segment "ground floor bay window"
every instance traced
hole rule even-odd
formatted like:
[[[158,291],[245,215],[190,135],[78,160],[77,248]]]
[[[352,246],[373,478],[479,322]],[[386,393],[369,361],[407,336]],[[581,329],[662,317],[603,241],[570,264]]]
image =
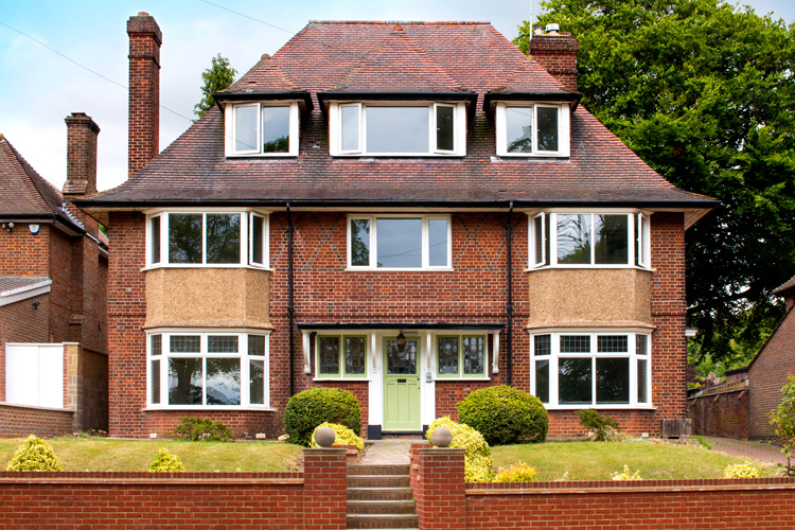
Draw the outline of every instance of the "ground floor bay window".
[[[651,384],[651,366],[650,337],[649,332],[590,332],[567,331],[531,334],[531,392],[541,400],[549,409],[604,408],[650,408],[652,404],[650,392]]]

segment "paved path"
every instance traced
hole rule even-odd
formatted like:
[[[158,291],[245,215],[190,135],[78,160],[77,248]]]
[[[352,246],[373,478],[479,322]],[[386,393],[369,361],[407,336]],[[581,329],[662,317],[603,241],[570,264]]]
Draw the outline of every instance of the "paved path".
[[[380,440],[369,442],[364,455],[359,461],[360,464],[368,464],[409,465],[409,452],[411,443],[418,440]]]
[[[780,453],[780,447],[775,445],[770,445],[764,442],[745,441],[725,438],[709,437],[704,436],[704,439],[712,446],[713,450],[721,451],[727,454],[738,456],[743,456],[754,459],[782,464],[786,464],[786,456]]]

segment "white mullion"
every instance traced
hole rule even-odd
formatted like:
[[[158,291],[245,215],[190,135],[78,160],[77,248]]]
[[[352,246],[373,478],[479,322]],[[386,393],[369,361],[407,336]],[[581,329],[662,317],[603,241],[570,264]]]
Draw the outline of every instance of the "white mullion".
[[[546,220],[546,216],[545,212],[540,214],[541,222],[541,246],[540,244],[541,250],[541,258],[540,266],[544,266],[546,262],[546,258],[545,254],[546,244],[545,237],[546,239],[546,225],[545,227]]]
[[[421,221],[422,221],[421,240],[421,261],[423,270],[429,268],[429,220],[427,216],[422,216]]]
[[[241,385],[240,406],[246,407],[250,405],[250,360],[248,354],[248,334],[246,333],[239,334],[238,347],[238,351],[240,362],[240,375]]]

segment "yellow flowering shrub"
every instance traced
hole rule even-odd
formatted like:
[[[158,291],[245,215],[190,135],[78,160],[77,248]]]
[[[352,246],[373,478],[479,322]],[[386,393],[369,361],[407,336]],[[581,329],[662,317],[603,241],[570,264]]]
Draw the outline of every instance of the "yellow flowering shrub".
[[[464,424],[459,424],[446,416],[433,421],[426,432],[426,438],[431,442],[433,431],[439,427],[446,427],[451,431],[453,438],[450,448],[465,448],[465,482],[490,482],[493,475],[493,462],[491,457],[490,448],[488,444],[480,433],[469,426]]]
[[[632,480],[643,480],[638,469],[634,474],[632,474],[628,465],[624,465],[623,473],[615,472],[611,474],[611,479],[615,481]]]
[[[537,473],[536,469],[523,462],[517,462],[508,468],[503,468],[499,469],[493,481],[496,482],[528,482],[535,481]]]
[[[335,431],[336,437],[333,445],[355,445],[359,451],[362,451],[364,447],[364,441],[350,429],[343,425],[324,422],[314,429],[311,436],[310,447],[316,448],[320,446],[315,442],[315,434],[320,427],[330,427]]]
[[[62,463],[54,453],[52,446],[34,435],[30,435],[18,448],[13,458],[8,464],[7,471],[63,471]]]
[[[723,478],[727,479],[738,478],[761,478],[761,468],[754,466],[750,461],[746,461],[741,464],[728,465],[725,470]]]
[[[170,454],[165,448],[161,448],[152,462],[150,466],[149,472],[184,472],[185,468],[178,456]]]

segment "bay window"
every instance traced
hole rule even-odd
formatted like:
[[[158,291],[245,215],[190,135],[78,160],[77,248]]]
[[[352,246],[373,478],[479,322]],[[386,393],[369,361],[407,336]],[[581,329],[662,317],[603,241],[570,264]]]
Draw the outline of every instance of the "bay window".
[[[226,156],[298,156],[299,111],[297,102],[255,102],[232,105],[228,106],[225,112],[226,140]]]
[[[350,269],[395,269],[448,270],[451,266],[451,229],[449,216],[390,216],[363,216],[355,215],[348,218],[348,265]]]
[[[495,113],[496,117],[497,151],[498,156],[515,157],[568,157],[570,152],[569,143],[569,108],[567,104],[497,102]]]

